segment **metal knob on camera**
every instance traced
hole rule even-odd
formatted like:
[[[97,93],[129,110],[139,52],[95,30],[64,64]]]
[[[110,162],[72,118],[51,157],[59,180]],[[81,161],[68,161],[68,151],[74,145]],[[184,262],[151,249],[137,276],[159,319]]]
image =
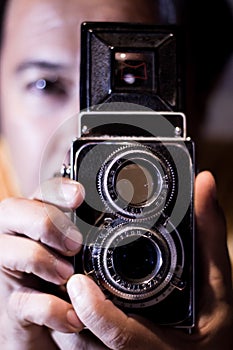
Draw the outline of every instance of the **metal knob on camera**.
[[[71,166],[69,165],[63,164],[60,170],[60,176],[68,178],[70,178],[71,168]]]

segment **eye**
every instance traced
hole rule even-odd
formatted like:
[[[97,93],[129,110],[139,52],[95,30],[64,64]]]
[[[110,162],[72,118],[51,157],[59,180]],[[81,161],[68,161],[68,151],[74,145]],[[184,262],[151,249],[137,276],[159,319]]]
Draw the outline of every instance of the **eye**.
[[[68,88],[66,83],[57,77],[53,78],[41,78],[32,82],[27,85],[27,90],[29,90],[39,94],[50,95],[52,95],[62,97],[66,97],[68,94]]]

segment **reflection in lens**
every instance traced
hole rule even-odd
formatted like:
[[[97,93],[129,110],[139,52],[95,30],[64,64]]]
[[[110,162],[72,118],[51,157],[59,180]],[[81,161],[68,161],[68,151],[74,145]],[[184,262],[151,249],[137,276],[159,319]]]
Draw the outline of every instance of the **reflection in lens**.
[[[133,205],[141,205],[145,204],[148,200],[154,193],[154,187],[156,185],[152,176],[148,169],[141,165],[132,162],[128,162],[125,166],[121,168],[117,176],[116,181],[116,189],[120,197],[125,201]]]
[[[129,73],[128,74],[124,74],[123,78],[124,82],[126,82],[128,84],[134,84],[136,79],[134,75]]]
[[[149,239],[145,237],[132,236],[128,237],[121,241],[119,246],[115,247],[113,254],[114,267],[117,273],[124,279],[130,281],[135,281],[144,279],[149,278],[152,274],[155,275],[159,270],[162,264],[161,252],[158,246],[153,242]]]
[[[149,150],[141,146],[133,148],[125,146],[125,149],[119,149],[111,154],[101,168],[98,179],[98,189],[100,192],[102,201],[110,211],[114,211],[118,216],[136,219],[144,220],[152,215],[158,215],[165,207],[168,202],[170,193],[169,194],[170,186],[167,185],[169,180],[168,176],[170,171],[169,165],[163,163],[163,158],[160,159],[160,154],[154,154]]]

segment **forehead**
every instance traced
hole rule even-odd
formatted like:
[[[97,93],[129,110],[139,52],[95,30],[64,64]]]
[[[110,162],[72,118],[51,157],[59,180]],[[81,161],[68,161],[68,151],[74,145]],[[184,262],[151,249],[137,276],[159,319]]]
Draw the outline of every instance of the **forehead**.
[[[4,40],[4,47],[9,46],[8,49],[17,50],[17,55],[28,53],[32,50],[37,54],[43,46],[47,46],[57,47],[62,45],[63,49],[69,48],[73,49],[79,35],[79,27],[82,21],[121,21],[144,22],[154,22],[155,16],[153,1],[137,0],[54,0],[9,0],[5,23]]]
[[[153,22],[155,15],[151,7],[155,7],[153,0],[133,0],[90,0],[38,0],[8,0],[7,23],[6,21],[7,30],[15,29],[16,26],[23,29],[27,26],[29,33],[37,26],[42,30],[46,25],[46,30],[51,29],[65,25],[76,25],[80,23],[80,21],[93,20],[114,20],[129,20],[141,22],[142,21],[146,21]]]

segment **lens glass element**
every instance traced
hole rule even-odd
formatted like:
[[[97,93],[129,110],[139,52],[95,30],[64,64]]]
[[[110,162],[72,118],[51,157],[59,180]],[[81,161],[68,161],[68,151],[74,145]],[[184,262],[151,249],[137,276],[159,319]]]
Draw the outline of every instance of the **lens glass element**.
[[[158,215],[165,207],[169,200],[169,192],[171,188],[168,175],[170,170],[169,165],[163,162],[163,157],[160,157],[160,153],[156,154],[152,153],[149,148],[135,145],[131,147],[119,148],[109,156],[98,175],[97,183],[101,198],[109,209],[118,215],[125,217],[146,219],[151,215]]]
[[[157,244],[151,240],[145,237],[132,236],[124,238],[121,242],[119,246],[115,247],[113,254],[114,267],[117,273],[125,280],[132,281],[143,280],[149,278],[152,274],[155,275],[159,270],[162,264],[162,259],[161,252]]]
[[[130,204],[134,206],[138,206],[145,205],[150,198],[157,192],[160,185],[160,180],[156,173],[154,168],[149,170],[150,167],[145,165],[145,166],[135,162],[127,161],[120,169],[116,177],[116,189],[118,194],[125,202]]]
[[[154,188],[154,181],[152,176],[148,170],[144,167],[138,164],[130,162],[123,167],[119,172],[116,181],[116,188],[118,193],[120,197],[128,203],[135,205],[143,205],[151,196],[153,192]]]

